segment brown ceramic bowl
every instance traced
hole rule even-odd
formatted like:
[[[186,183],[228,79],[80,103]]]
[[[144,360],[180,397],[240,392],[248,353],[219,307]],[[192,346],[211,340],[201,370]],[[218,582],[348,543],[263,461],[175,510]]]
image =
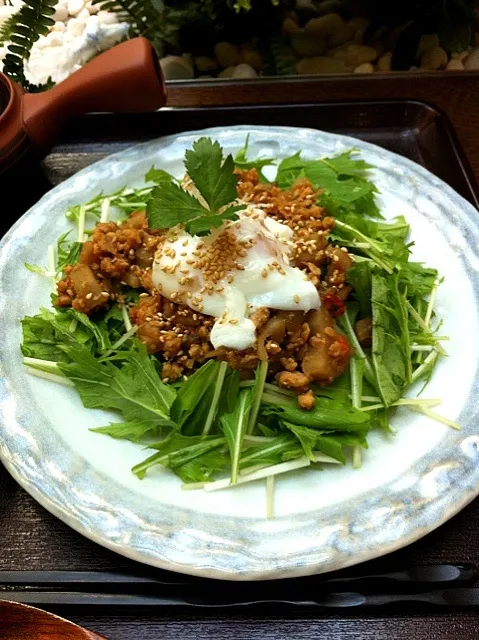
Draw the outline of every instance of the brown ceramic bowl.
[[[13,82],[5,75],[0,72],[0,173],[10,168],[30,151],[41,157],[47,153],[65,122],[78,115],[88,112],[139,112],[156,110],[166,104],[166,88],[156,54],[150,42],[144,38],[136,38],[118,45],[95,58],[84,67],[50,90],[42,93],[28,94],[17,84]]]
[[[63,618],[27,605],[6,601],[0,601],[0,639],[6,640],[106,640],[104,637],[81,627]]]

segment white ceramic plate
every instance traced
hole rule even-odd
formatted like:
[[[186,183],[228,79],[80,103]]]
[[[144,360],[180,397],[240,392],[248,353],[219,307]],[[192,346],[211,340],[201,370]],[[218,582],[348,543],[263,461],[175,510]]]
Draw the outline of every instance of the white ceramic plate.
[[[0,259],[0,331],[1,357],[0,404],[1,408],[0,455],[8,470],[37,501],[80,533],[111,549],[136,560],[170,570],[216,578],[239,579],[281,578],[334,570],[390,552],[421,537],[443,523],[477,495],[479,488],[478,364],[479,360],[478,305],[479,233],[476,210],[449,187],[411,161],[361,141],[307,129],[245,126],[194,132],[153,141],[112,156],[90,166],[51,191],[18,221],[2,241]],[[373,433],[361,470],[335,467],[322,472],[304,471],[278,479],[275,501],[276,519],[265,519],[265,482],[218,492],[182,492],[179,479],[161,467],[140,481],[130,473],[131,466],[146,457],[140,446],[91,433],[88,428],[106,424],[112,416],[106,412],[84,409],[75,391],[27,375],[21,363],[19,319],[49,305],[50,283],[24,269],[23,262],[46,264],[47,246],[69,227],[63,215],[69,205],[84,202],[101,191],[109,192],[128,184],[137,184],[152,164],[181,176],[184,152],[200,134],[217,138],[228,153],[242,147],[247,133],[251,135],[250,154],[283,158],[301,149],[308,159],[334,154],[353,146],[361,150],[361,156],[376,167],[374,179],[381,192],[380,205],[387,218],[403,213],[411,226],[415,257],[438,269],[445,278],[436,303],[445,323],[441,332],[450,336],[447,358],[441,362],[427,390],[427,397],[442,397],[441,413],[463,425],[459,432],[403,409],[392,421],[399,433],[393,440]]]

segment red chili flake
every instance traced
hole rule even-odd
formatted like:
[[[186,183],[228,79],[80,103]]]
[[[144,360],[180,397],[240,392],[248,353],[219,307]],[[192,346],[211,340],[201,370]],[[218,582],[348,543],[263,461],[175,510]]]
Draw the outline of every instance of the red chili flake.
[[[338,296],[331,292],[327,292],[323,299],[323,303],[333,318],[334,317],[338,317],[344,314],[346,310],[346,304]]]
[[[352,354],[351,347],[348,341],[343,335],[339,334],[338,334],[337,338],[337,342],[339,343],[343,357]]]

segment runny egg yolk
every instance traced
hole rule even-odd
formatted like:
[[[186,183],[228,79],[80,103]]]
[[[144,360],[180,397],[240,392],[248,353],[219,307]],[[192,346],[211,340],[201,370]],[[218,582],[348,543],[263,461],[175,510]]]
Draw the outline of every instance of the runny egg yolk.
[[[249,317],[261,306],[279,310],[299,310],[306,311],[320,308],[319,295],[314,285],[301,270],[289,265],[293,233],[290,228],[265,215],[263,210],[248,205],[247,209],[239,214],[238,220],[225,223],[209,235],[202,238],[191,235],[183,230],[172,231],[157,251],[152,270],[152,278],[155,288],[164,296],[176,302],[188,305],[191,309],[216,318],[210,337],[214,348],[225,347],[237,350],[243,350],[255,345],[256,329]]]

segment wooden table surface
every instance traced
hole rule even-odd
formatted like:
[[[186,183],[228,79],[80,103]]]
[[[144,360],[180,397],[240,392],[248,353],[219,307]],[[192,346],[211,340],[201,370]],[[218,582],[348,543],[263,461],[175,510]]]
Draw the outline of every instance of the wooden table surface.
[[[378,610],[361,613],[345,611],[339,615],[316,612],[307,613],[221,614],[207,612],[203,614],[181,613],[168,609],[156,612],[97,612],[93,610],[57,611],[69,619],[113,640],[147,639],[188,640],[206,639],[211,640],[274,640],[284,638],[295,640],[319,638],[334,640],[477,640],[479,636],[479,613],[472,610],[410,610],[403,608],[394,613]],[[369,77],[253,81],[235,85],[227,81],[205,81],[192,87],[179,83],[170,84],[169,105],[173,107],[297,102],[304,103],[345,100],[363,100],[383,98],[408,98],[429,102],[447,112],[478,178],[479,174],[479,74],[444,74],[399,74],[381,79]],[[67,526],[43,511],[0,467],[0,535],[5,534],[11,526],[16,526],[16,543],[0,560],[0,569],[27,568],[86,569],[93,564],[96,569],[128,569],[129,561],[104,551],[86,539],[80,538],[75,548],[76,567],[71,565],[71,538],[65,533]],[[395,555],[404,564],[435,562],[473,562],[479,565],[479,499],[452,520],[422,540]],[[37,524],[33,530],[20,526],[23,520],[31,524],[33,518]],[[6,493],[11,497],[7,502],[1,499]]]

